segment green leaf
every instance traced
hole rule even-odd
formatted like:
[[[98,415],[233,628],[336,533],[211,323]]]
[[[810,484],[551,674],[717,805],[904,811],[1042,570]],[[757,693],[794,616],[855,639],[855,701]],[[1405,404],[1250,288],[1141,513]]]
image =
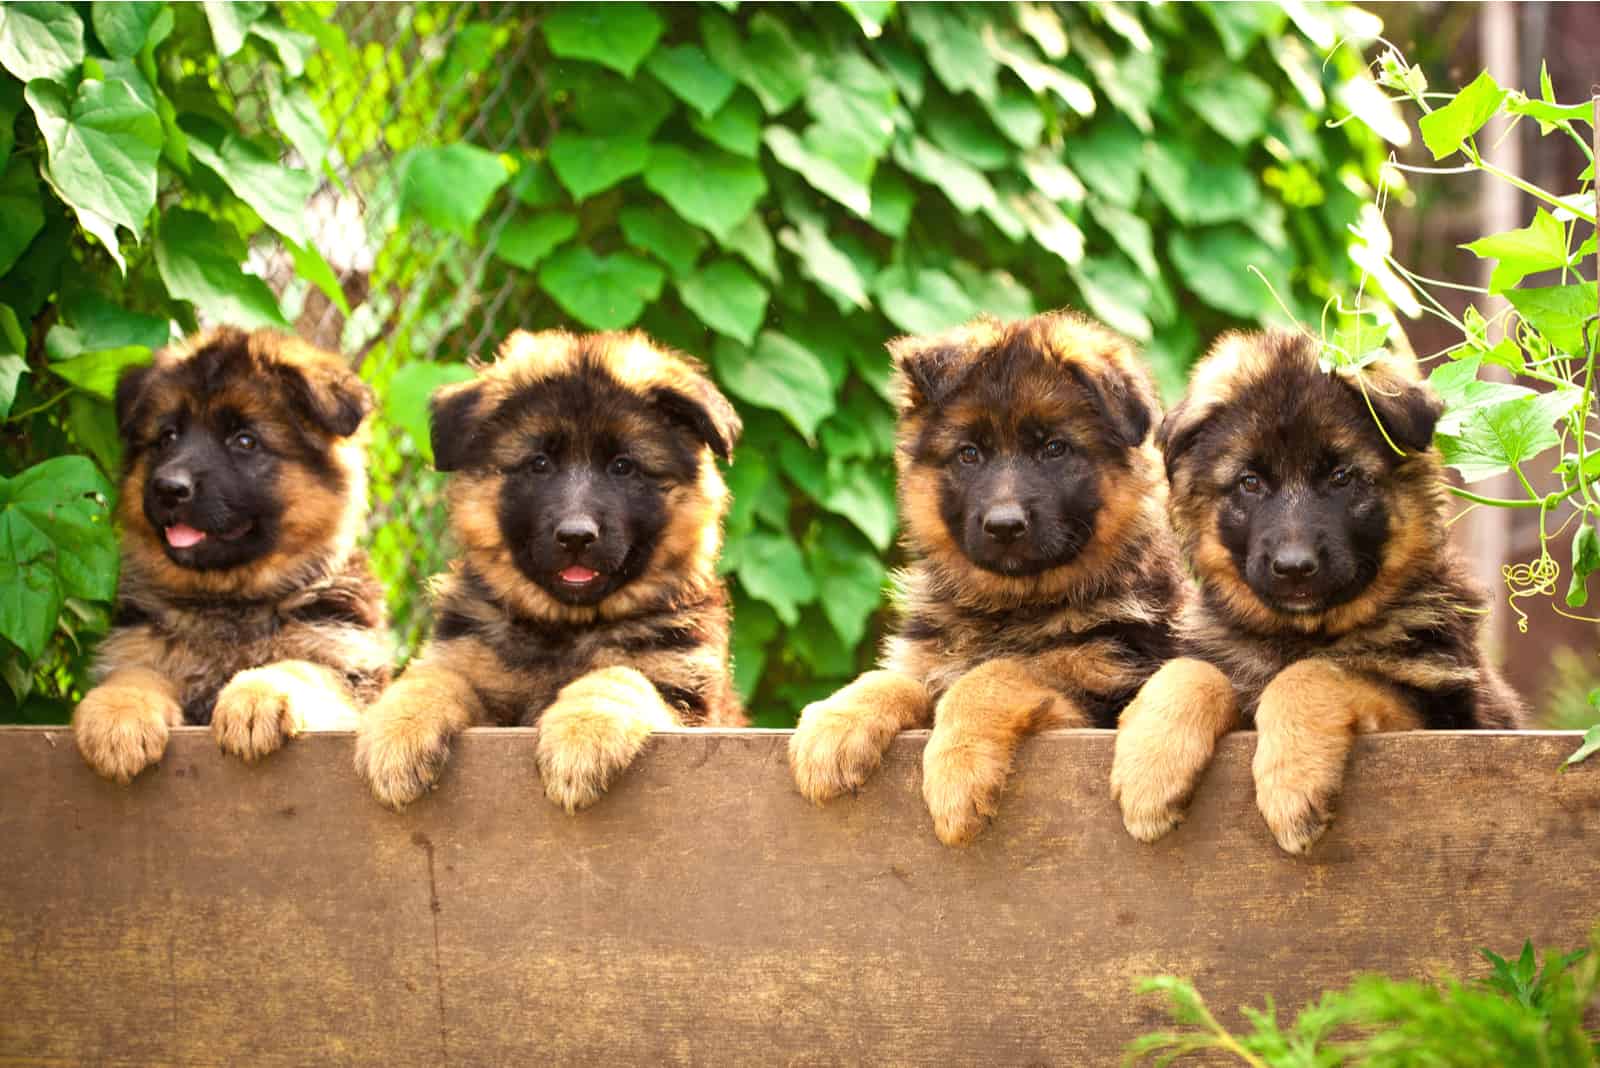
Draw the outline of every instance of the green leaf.
[[[758,212],[753,211],[725,235],[720,236],[718,240],[722,247],[739,255],[770,281],[775,283],[780,280],[774,240]]]
[[[712,116],[729,100],[736,86],[735,80],[727,73],[712,63],[703,50],[691,43],[656,50],[650,57],[645,68],[676,96],[698,112],[704,119]]]
[[[1558,389],[1550,392],[1521,397],[1474,409],[1463,421],[1459,435],[1437,434],[1436,440],[1445,464],[1457,469],[1466,483],[1473,483],[1508,470],[1512,466],[1533,458],[1559,443],[1560,439],[1552,424],[1570,412],[1576,401],[1576,390]]]
[[[107,503],[113,491],[88,457],[76,455],[48,459],[9,479],[0,477],[0,632],[31,658],[38,658],[52,633],[63,596],[105,601],[116,593],[117,543]]]
[[[602,257],[581,246],[562,249],[547,259],[539,271],[539,283],[567,313],[594,329],[607,330],[632,326],[647,305],[659,297],[665,274],[655,264],[624,251]]]
[[[779,234],[779,242],[799,259],[802,273],[816,283],[835,303],[843,313],[871,307],[868,290],[875,267],[869,259],[855,258],[832,242],[828,235],[816,221],[803,218],[795,228],[786,229]]]
[[[24,83],[37,79],[67,80],[84,60],[85,52],[82,21],[70,5],[62,3],[35,2],[0,4],[0,66]]]
[[[864,219],[871,213],[871,182],[874,170],[874,159],[862,152],[854,140],[841,136],[831,127],[813,123],[800,137],[787,127],[773,125],[766,129],[763,139],[781,164],[805,178],[808,183]]]
[[[1515,286],[1527,274],[1563,267],[1567,264],[1568,254],[1565,227],[1552,215],[1540,207],[1529,226],[1487,236],[1461,246],[1482,259],[1496,259],[1498,263],[1491,280],[1491,292],[1500,293]]]
[[[1253,234],[1243,228],[1234,226],[1195,231],[1179,231],[1171,236],[1169,252],[1187,288],[1203,301],[1213,307],[1243,319],[1256,320],[1278,316],[1277,306],[1267,286],[1248,269],[1253,266],[1262,272],[1280,295],[1288,294],[1290,289],[1287,273],[1274,251]]]
[[[1153,234],[1149,222],[1141,215],[1125,209],[1114,202],[1101,198],[1089,201],[1088,208],[1095,221],[1106,233],[1133,261],[1147,278],[1154,279],[1159,277],[1160,273],[1154,250]]]
[[[709,118],[694,114],[689,115],[690,125],[697,133],[730,152],[751,158],[758,154],[761,141],[761,112],[759,102],[748,90],[740,90],[732,95],[723,107]]]
[[[1206,2],[1197,5],[1212,23],[1230,61],[1238,61],[1248,52],[1258,38],[1275,36],[1281,29],[1284,19],[1283,11],[1275,4],[1267,2]]]
[[[1093,76],[1096,86],[1135,127],[1147,135],[1154,131],[1149,111],[1161,92],[1162,84],[1159,60],[1153,52],[1128,51],[1117,57],[1094,34],[1081,32],[1072,39],[1078,55]]]
[[[700,19],[702,41],[714,62],[754,92],[768,114],[775,115],[787,110],[804,92],[811,75],[812,61],[810,54],[799,47],[782,21],[765,12],[758,14],[749,21],[749,38],[742,39],[733,21],[720,12],[705,12]]]
[[[304,74],[307,63],[316,52],[318,45],[317,40],[311,35],[292,30],[274,19],[260,19],[251,24],[249,34],[270,44],[277,53],[284,70],[290,77],[299,78]]]
[[[821,359],[809,349],[786,335],[768,330],[761,333],[753,347],[745,347],[725,338],[718,340],[713,351],[713,360],[718,379],[732,394],[752,405],[780,412],[811,442],[818,426],[835,410],[833,384]]]
[[[353,314],[340,281],[318,248],[311,241],[301,246],[285,239],[284,244],[291,255],[297,276],[314,284],[344,316],[349,317]]]
[[[936,269],[916,269],[897,263],[880,273],[874,287],[885,316],[898,328],[910,334],[932,334],[966,323],[980,311],[955,279]]]
[[[1266,126],[1268,116],[1275,102],[1274,92],[1268,84],[1246,70],[1215,63],[1192,72],[1184,78],[1181,91],[1185,101],[1207,125],[1237,146],[1247,146],[1259,138]]]
[[[827,491],[821,502],[828,510],[848,520],[869,539],[879,552],[886,552],[893,543],[896,527],[895,486],[892,467],[886,463],[852,463],[840,465],[829,473]]]
[[[281,167],[275,158],[234,131],[225,129],[210,120],[186,116],[180,124],[188,138],[188,148],[193,157],[216,174],[232,192],[247,204],[271,227],[297,246],[306,244],[308,236],[305,219],[306,207],[318,181],[312,173]]]
[[[60,322],[47,334],[46,351],[51,359],[64,359],[84,352],[130,346],[142,347],[153,351],[165,345],[170,338],[170,327],[165,319],[128,310],[116,304],[91,288],[65,290],[60,299]]]
[[[837,136],[854,143],[857,155],[864,155],[874,160],[883,156],[893,136],[897,97],[894,84],[886,74],[858,52],[843,51],[828,58],[816,76],[810,80],[806,93],[806,108],[816,122]]]
[[[1037,191],[1052,201],[1060,202],[1065,201],[1075,205],[1085,201],[1087,191],[1077,175],[1064,164],[1057,150],[1041,147],[1023,156],[1021,161],[1024,173]],[[1137,181],[1140,157],[1136,147],[1132,156],[1134,181]]]
[[[644,171],[645,184],[664,199],[684,219],[709,231],[721,241],[748,216],[766,191],[767,183],[757,163],[714,149],[690,150],[674,145],[655,145]]]
[[[1034,96],[1009,84],[1002,84],[994,99],[983,102],[984,108],[997,127],[1018,147],[1025,150],[1038,146],[1046,125],[1046,118]]]
[[[1145,145],[1145,174],[1158,195],[1179,221],[1189,226],[1201,226],[1225,221],[1251,219],[1259,211],[1261,200],[1259,184],[1250,169],[1233,153],[1210,153],[1204,158],[1197,155],[1192,145],[1179,141],[1153,141]],[[1091,181],[1074,155],[1074,164],[1086,181]]]
[[[1133,208],[1138,199],[1141,183],[1143,141],[1137,130],[1122,117],[1113,115],[1098,121],[1088,130],[1068,139],[1064,147],[1067,159],[1078,178],[1098,195],[1126,208]]]
[[[150,361],[151,351],[141,346],[129,346],[120,348],[92,351],[66,360],[50,363],[50,371],[79,388],[104,398],[112,398],[118,380],[125,369]]]
[[[709,241],[702,231],[684,222],[663,206],[631,204],[620,210],[619,221],[624,235],[632,246],[649,253],[668,266],[673,276],[681,276],[692,270],[698,257]]]
[[[1436,161],[1455,152],[1495,114],[1506,94],[1486,70],[1446,104],[1421,117],[1419,126],[1424,142]]]
[[[896,173],[884,167],[876,172],[871,192],[871,208],[869,221],[874,228],[887,235],[896,238],[903,238],[909,223],[915,199],[915,194],[908,183]]]
[[[315,102],[303,86],[298,84],[285,85],[279,77],[269,75],[267,82],[269,109],[278,128],[298,153],[308,169],[315,171],[321,168],[326,157],[330,142]]]
[[[1596,282],[1586,282],[1531,289],[1513,289],[1504,294],[1525,322],[1539,331],[1557,348],[1570,355],[1581,355],[1587,352],[1583,330],[1584,322],[1596,312]]]
[[[91,8],[91,19],[96,37],[113,58],[130,58],[136,56],[144,47],[151,28],[165,5],[158,3],[136,2],[109,2],[95,0]]]
[[[1600,725],[1595,725],[1588,729],[1579,748],[1572,753],[1563,763],[1563,770],[1567,767],[1583,762],[1595,753],[1600,751]]]
[[[967,292],[977,307],[1002,319],[1020,319],[1033,315],[1037,311],[1032,292],[1012,275],[1002,270],[995,270],[984,273],[966,261],[954,260],[948,266],[958,282]]]
[[[922,127],[939,147],[982,170],[990,171],[1010,166],[1016,151],[1014,146],[977,112],[953,100],[929,104],[920,116]]]
[[[544,162],[524,157],[510,188],[511,195],[528,207],[541,208],[553,206],[561,202],[564,195],[559,184]]]
[[[179,208],[163,215],[155,244],[156,261],[162,279],[173,298],[188,301],[214,321],[232,323],[246,328],[269,327],[290,328],[270,288],[260,278],[245,273],[228,249],[239,244],[238,236],[203,214]]]
[[[1460,435],[1462,426],[1474,409],[1498,404],[1505,401],[1533,395],[1534,391],[1526,387],[1495,381],[1480,381],[1477,377],[1482,361],[1482,355],[1476,354],[1438,365],[1429,375],[1428,384],[1445,404],[1445,410],[1435,427],[1437,435]]]
[[[693,273],[678,279],[677,288],[684,305],[704,323],[718,332],[748,345],[752,342],[766,314],[768,290],[735,260],[720,257]]]
[[[232,0],[204,0],[203,7],[217,48],[223,58],[229,58],[241,48],[252,24],[266,12],[266,4],[257,2],[236,2]]]
[[[85,229],[97,236],[121,266],[116,227],[122,225],[138,236],[155,202],[157,167],[163,136],[160,118],[128,83],[85,80],[71,97],[60,85],[42,81],[31,82],[24,92],[49,149],[45,177],[64,201],[73,208]]]
[[[384,423],[397,431],[402,440],[410,442],[429,465],[433,463],[430,427],[429,400],[437,390],[447,385],[467,381],[474,377],[473,369],[466,364],[420,361],[406,364],[394,373],[384,394]]]
[[[558,178],[576,200],[585,199],[643,171],[651,153],[650,144],[633,136],[591,136],[563,130],[552,139],[548,150],[550,163]]]
[[[1078,264],[1084,257],[1084,238],[1082,232],[1055,203],[1034,190],[1010,200],[1010,205],[1022,221],[1027,231],[1040,246],[1060,257],[1069,266]]]
[[[737,622],[730,636],[730,649],[735,687],[743,701],[749,702],[754,695],[766,662],[767,646],[778,633],[780,625],[775,613],[765,604],[736,594],[734,600],[734,618]]]
[[[509,222],[501,229],[495,239],[493,251],[497,257],[524,270],[529,270],[561,244],[577,234],[579,228],[577,217],[561,212],[548,212],[526,219],[516,219]]]
[[[818,587],[827,594],[819,599],[821,610],[844,645],[853,649],[865,637],[869,621],[882,603],[886,570],[879,556],[853,532],[836,522],[828,520],[816,524],[807,540],[807,560]],[[891,495],[891,526],[893,520]]]
[[[553,54],[562,58],[594,61],[632,78],[640,63],[651,53],[665,28],[662,20],[649,5],[641,3],[567,3],[554,8],[543,17],[541,25],[548,45]]]
[[[1053,63],[1040,62],[1024,42],[1010,34],[990,28],[986,31],[986,42],[990,55],[1013,72],[1034,95],[1052,94],[1078,115],[1085,118],[1092,116],[1096,110],[1094,94],[1087,83]],[[988,106],[993,106],[995,101],[983,101]]]
[[[560,64],[548,74],[551,92],[565,97],[573,122],[584,131],[598,135],[648,140],[666,119],[677,110],[677,100],[654,78],[635,78],[630,81],[604,69],[584,64]]]
[[[26,362],[21,356],[10,354],[0,355],[0,420],[9,416],[21,375],[29,372]]]
[[[0,229],[0,276],[7,274],[44,227],[45,219],[41,204],[41,192],[33,161],[24,156],[14,156],[7,161],[0,176],[0,217],[5,219],[4,229]]]
[[[1583,607],[1588,601],[1587,577],[1600,567],[1600,538],[1591,522],[1583,521],[1573,537],[1571,552],[1571,576],[1565,600],[1569,607]]]
[[[911,174],[939,188],[962,215],[968,215],[998,203],[994,188],[985,175],[975,167],[945,152],[923,138],[915,136],[897,143],[894,150],[894,161]]]
[[[798,546],[788,537],[763,531],[754,533],[744,538],[739,548],[736,572],[743,588],[753,597],[769,605],[785,625],[792,626],[799,621],[799,607],[813,602],[817,595],[816,586]]]
[[[1115,256],[1099,256],[1085,261],[1072,274],[1090,310],[1111,328],[1138,341],[1147,341],[1153,336],[1153,329],[1146,313],[1152,302],[1150,283],[1127,261]]]
[[[495,154],[469,144],[451,144],[446,146],[412,149],[398,166],[400,173],[399,209],[402,218],[420,218],[433,228],[469,238],[496,191],[508,181],[510,175],[503,161]]]
[[[881,36],[896,7],[896,0],[842,0],[842,6],[853,16],[866,38],[873,39]]]
[[[998,64],[990,54],[978,29],[967,20],[959,7],[938,4],[916,3],[906,7],[907,26],[911,36],[923,44],[927,61],[940,81],[954,95],[970,90],[981,99],[993,98],[997,89]]]

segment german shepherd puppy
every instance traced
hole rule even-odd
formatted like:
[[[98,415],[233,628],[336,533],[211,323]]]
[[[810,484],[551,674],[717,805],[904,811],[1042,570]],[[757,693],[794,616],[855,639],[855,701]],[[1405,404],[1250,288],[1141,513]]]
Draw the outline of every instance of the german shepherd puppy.
[[[1353,737],[1364,732],[1417,729],[1508,728],[1524,723],[1525,708],[1482,654],[1478,638],[1487,598],[1471,584],[1446,542],[1444,481],[1431,436],[1443,406],[1419,381],[1411,360],[1386,356],[1357,373],[1324,371],[1313,338],[1292,332],[1222,336],[1195,370],[1187,396],[1157,432],[1171,483],[1171,520],[1200,588],[1179,626],[1185,657],[1163,666],[1123,714],[1111,782],[1130,834],[1151,842],[1174,827],[1220,735],[1251,722],[1259,733],[1253,767],[1259,808],[1278,843],[1290,853],[1304,853],[1327,827]]]
[[[902,577],[900,630],[888,640],[878,669],[805,709],[788,753],[800,792],[818,805],[864,782],[898,731],[933,724],[925,752],[923,791],[939,838],[948,845],[966,845],[994,813],[1020,738],[1048,727],[1111,727],[1124,705],[1172,651],[1169,621],[1182,585],[1177,553],[1163,514],[1165,497],[1158,456],[1146,439],[1159,411],[1153,386],[1128,344],[1087,317],[1059,311],[1007,324],[986,317],[938,336],[902,338],[890,343],[898,389],[897,469],[905,546],[914,560]]]
[[[397,808],[416,799],[438,779],[453,735],[469,725],[540,726],[537,760],[547,796],[571,812],[595,802],[656,729],[688,725],[742,725],[745,721],[728,671],[729,606],[716,570],[727,492],[715,458],[729,459],[742,425],[730,404],[689,358],[656,346],[640,333],[515,332],[503,343],[497,360],[471,381],[442,389],[431,402],[435,466],[454,473],[449,492],[449,519],[462,555],[436,589],[436,620],[432,640],[361,724],[356,762],[379,801]]]
[[[113,628],[96,653],[96,685],[76,708],[72,724],[79,750],[100,775],[125,784],[162,755],[171,725],[208,723],[221,749],[250,761],[266,755],[303,729],[353,728],[358,711],[387,683],[389,656],[382,595],[355,543],[367,516],[363,422],[373,404],[369,388],[340,359],[283,334],[223,328],[202,332],[121,377],[114,400],[126,458],[117,513],[122,529],[122,567]]]

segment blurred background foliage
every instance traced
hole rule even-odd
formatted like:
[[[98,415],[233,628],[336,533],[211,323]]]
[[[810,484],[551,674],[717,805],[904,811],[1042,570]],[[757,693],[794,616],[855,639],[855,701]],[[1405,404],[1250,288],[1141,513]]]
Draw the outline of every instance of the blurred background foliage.
[[[53,371],[61,354],[149,351],[166,323],[186,331],[200,318],[283,324],[354,359],[384,401],[373,448],[372,556],[388,591],[400,657],[410,656],[428,631],[424,579],[449,561],[439,478],[427,457],[426,397],[514,328],[641,329],[706,361],[748,426],[728,476],[734,493],[724,564],[734,592],[736,679],[759,724],[778,727],[871,662],[884,621],[886,577],[897,561],[886,338],[952,326],[981,311],[1009,317],[1064,305],[1085,309],[1140,343],[1169,398],[1206,340],[1224,328],[1286,318],[1257,268],[1295,316],[1314,323],[1325,299],[1356,284],[1351,251],[1387,243],[1374,195],[1388,137],[1407,135],[1361,58],[1379,23],[1355,7],[1317,4],[1123,5],[1075,5],[209,4],[136,6],[177,32],[138,37],[139,71],[109,67],[123,51],[106,4],[7,5],[0,13],[0,102],[20,99],[33,72],[8,40],[77,40],[51,77],[69,94],[136,73],[152,94],[135,167],[158,193],[124,219],[127,274],[113,264],[95,209],[49,176],[57,157],[38,106],[7,107],[11,171],[35,173],[44,225],[24,242],[0,289],[18,324],[8,351],[23,368],[0,454],[8,495],[38,462],[78,454],[114,475],[103,390]],[[16,718],[62,719],[83,684],[83,653],[103,625],[108,586],[70,587],[71,555],[58,547],[32,557],[59,587],[44,641],[0,608],[8,687],[30,701]],[[201,261],[185,274],[169,262],[175,242]]]

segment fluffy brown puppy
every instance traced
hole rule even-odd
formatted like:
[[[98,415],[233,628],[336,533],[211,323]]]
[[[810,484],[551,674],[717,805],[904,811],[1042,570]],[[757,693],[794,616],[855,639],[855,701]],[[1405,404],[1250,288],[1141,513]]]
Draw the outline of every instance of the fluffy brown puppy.
[[[1405,358],[1385,357],[1357,374],[1322,370],[1315,341],[1301,334],[1224,335],[1196,368],[1186,397],[1157,432],[1171,483],[1171,519],[1200,588],[1180,620],[1180,642],[1188,656],[1162,667],[1123,714],[1111,781],[1130,833],[1151,842],[1175,826],[1221,734],[1252,722],[1260,734],[1254,764],[1258,806],[1279,845],[1291,853],[1305,852],[1327,827],[1354,735],[1365,732],[1427,728],[1507,728],[1525,721],[1523,705],[1486,660],[1478,643],[1487,598],[1471,583],[1446,542],[1444,481],[1431,436],[1441,408]]]
[[[87,763],[104,777],[125,783],[162,756],[171,725],[208,723],[223,750],[253,761],[305,728],[353,728],[358,709],[376,696],[387,680],[389,657],[382,595],[355,545],[367,512],[363,422],[373,403],[368,387],[337,358],[283,334],[222,328],[203,332],[123,375],[114,398],[126,459],[117,513],[122,529],[122,567],[113,629],[97,650],[97,683],[75,710],[72,728]]]
[[[741,725],[745,722],[728,672],[729,607],[716,571],[727,492],[715,459],[729,457],[742,427],[736,413],[694,362],[635,333],[515,332],[474,380],[439,391],[431,403],[435,466],[451,472],[449,519],[463,555],[437,588],[435,633],[426,648],[363,721],[355,759],[378,799],[396,808],[416,799],[438,779],[453,735],[472,725],[540,725],[537,761],[548,798],[570,811],[592,804],[658,728],[692,725]]]
[[[900,629],[886,644],[880,667],[804,711],[788,753],[801,792],[818,804],[862,784],[898,731],[933,724],[925,754],[923,791],[942,842],[967,844],[995,812],[1019,739],[1043,728],[1112,726],[1123,706],[1172,651],[1169,622],[1181,584],[1176,550],[1166,526],[1160,460],[1146,437],[1159,412],[1152,385],[1127,343],[1086,317],[1061,311],[1007,324],[986,317],[948,333],[891,342],[899,396],[897,461],[904,542],[914,561],[902,578]]]

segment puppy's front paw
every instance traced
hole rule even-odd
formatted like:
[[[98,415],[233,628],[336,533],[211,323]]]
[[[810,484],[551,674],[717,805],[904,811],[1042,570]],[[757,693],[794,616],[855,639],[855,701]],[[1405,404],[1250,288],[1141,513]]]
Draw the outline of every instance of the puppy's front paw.
[[[289,738],[299,733],[299,721],[294,712],[291,688],[275,677],[272,667],[241,671],[221,690],[214,707],[211,726],[213,737],[224,752],[252,762],[277,750]]]
[[[357,769],[380,802],[397,810],[416,800],[435,785],[449,755],[450,735],[434,709],[410,707],[405,696],[392,693],[368,711],[361,721],[358,731],[355,761]]]
[[[1267,783],[1257,782],[1257,806],[1280,847],[1288,853],[1298,855],[1307,853],[1327,829],[1333,818],[1334,792],[1301,784],[1288,784],[1281,781]]]
[[[646,743],[652,731],[647,721],[630,715],[611,700],[594,700],[581,691],[575,693],[570,690],[540,716],[537,763],[547,797],[570,814],[596,803],[618,773],[627,767]]]
[[[884,751],[893,739],[896,725],[869,708],[861,707],[842,694],[806,706],[789,744],[788,753],[792,774],[801,793],[813,803],[819,805],[860,787],[881,763]]]
[[[1009,758],[992,744],[976,739],[953,738],[935,729],[924,753],[923,794],[933,819],[937,836],[947,846],[965,846],[973,840],[996,813],[1009,768]]]
[[[1134,838],[1147,843],[1156,841],[1180,824],[1196,784],[1193,767],[1203,767],[1204,756],[1197,760],[1172,750],[1182,747],[1189,739],[1173,734],[1126,730],[1117,735],[1110,785],[1112,798],[1120,803],[1125,828]]]
[[[74,737],[81,754],[92,769],[105,778],[127,786],[138,773],[161,759],[169,736],[169,724],[181,721],[181,709],[168,694],[133,686],[99,686],[89,692],[79,704],[73,716]]]

